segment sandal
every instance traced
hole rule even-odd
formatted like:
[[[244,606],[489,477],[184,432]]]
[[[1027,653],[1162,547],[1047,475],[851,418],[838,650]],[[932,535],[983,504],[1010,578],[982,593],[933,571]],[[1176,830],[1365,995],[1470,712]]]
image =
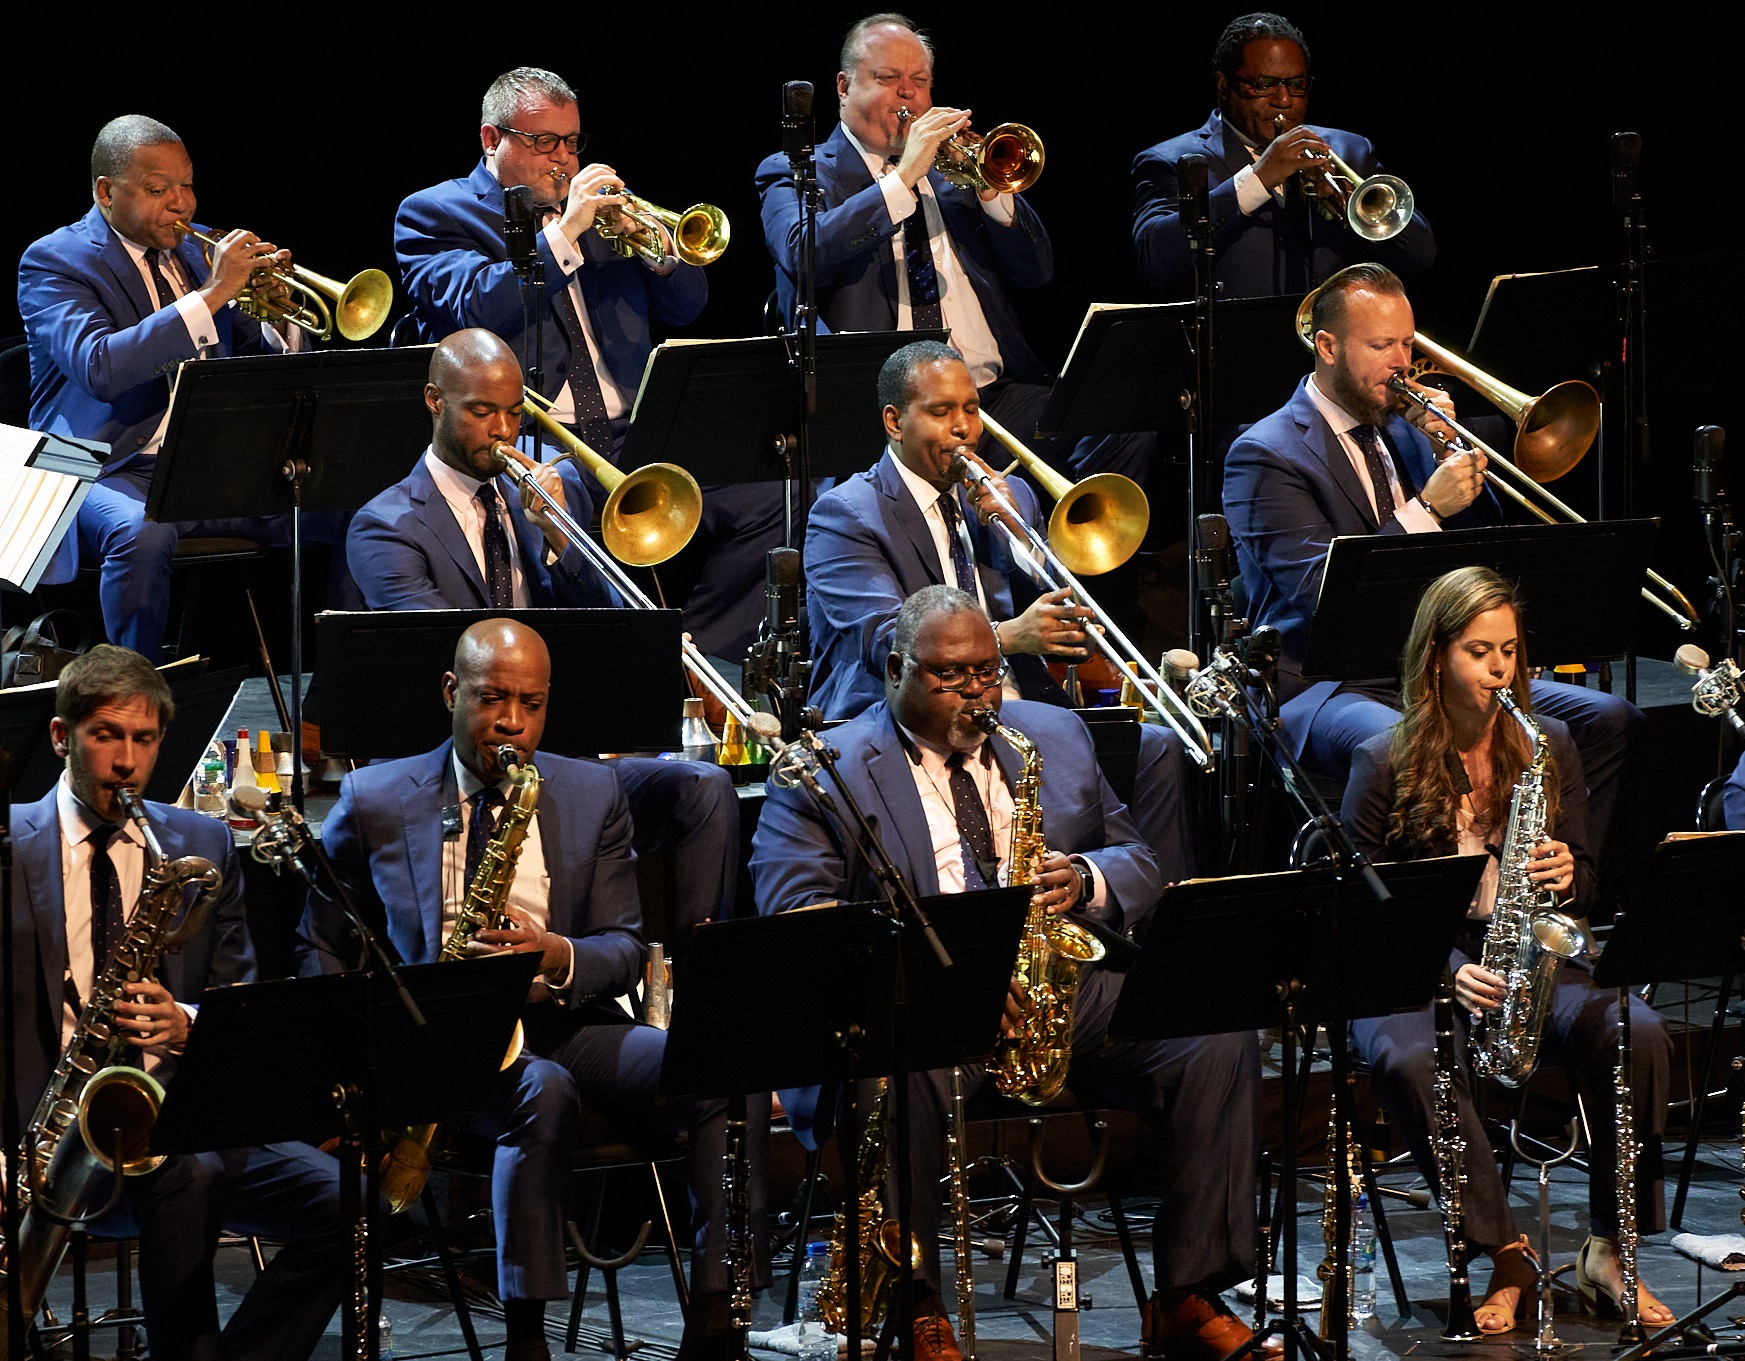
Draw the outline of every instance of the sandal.
[[[1489,1335],[1510,1332],[1516,1327],[1516,1310],[1523,1299],[1530,1299],[1538,1281],[1538,1259],[1530,1247],[1526,1236],[1522,1235],[1516,1242],[1503,1245],[1493,1255],[1493,1266],[1485,1299],[1474,1311],[1475,1321],[1481,1332]],[[1513,1303],[1506,1304],[1497,1299],[1501,1293],[1511,1289],[1517,1292]]]
[[[1583,1243],[1576,1260],[1576,1283],[1584,1311],[1601,1318],[1621,1318],[1623,1312],[1618,1293],[1611,1285],[1590,1275],[1588,1271],[1588,1254],[1596,1239],[1590,1235]],[[1649,1328],[1662,1328],[1673,1322],[1677,1315],[1650,1293],[1638,1274],[1638,1320]],[[1651,1310],[1666,1316],[1656,1321],[1646,1316]]]

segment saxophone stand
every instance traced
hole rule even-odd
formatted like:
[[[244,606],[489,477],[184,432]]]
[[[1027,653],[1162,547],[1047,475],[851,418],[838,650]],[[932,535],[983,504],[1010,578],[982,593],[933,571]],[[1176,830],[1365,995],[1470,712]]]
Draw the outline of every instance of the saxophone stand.
[[[1566,1163],[1574,1154],[1580,1142],[1580,1122],[1571,1119],[1566,1147],[1555,1156],[1536,1159],[1522,1146],[1517,1120],[1510,1121],[1510,1141],[1516,1157],[1537,1167],[1539,1223],[1538,1286],[1538,1332],[1533,1344],[1518,1344],[1513,1349],[1518,1355],[1543,1357],[1581,1350],[1586,1344],[1568,1344],[1555,1335],[1553,1281],[1555,1273],[1551,1270],[1550,1211],[1550,1168]]]
[[[1617,1125],[1620,1233],[1619,1261],[1625,1289],[1622,1304],[1626,1321],[1619,1340],[1626,1349],[1618,1361],[1635,1361],[1651,1352],[1662,1361],[1691,1356],[1745,1354],[1745,1343],[1703,1343],[1691,1326],[1745,1292],[1745,1285],[1735,1285],[1647,1337],[1637,1316],[1636,1219],[1636,1156],[1629,1014],[1630,991],[1646,985],[1745,972],[1741,933],[1745,928],[1745,903],[1737,889],[1745,879],[1745,832],[1672,835],[1655,846],[1646,875],[1628,912],[1619,915],[1593,973],[1596,985],[1617,989],[1620,1004]],[[1662,1346],[1676,1336],[1682,1345]]]

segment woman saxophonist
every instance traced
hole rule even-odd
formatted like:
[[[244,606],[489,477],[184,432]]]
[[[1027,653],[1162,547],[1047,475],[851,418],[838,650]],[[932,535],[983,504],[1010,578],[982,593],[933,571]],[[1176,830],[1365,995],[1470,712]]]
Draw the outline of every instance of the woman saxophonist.
[[[1473,1017],[1500,1009],[1503,979],[1478,964],[1496,896],[1514,786],[1530,763],[1530,745],[1522,728],[1498,704],[1495,692],[1507,688],[1523,713],[1531,710],[1521,612],[1513,587],[1489,568],[1464,568],[1441,577],[1422,596],[1402,658],[1403,720],[1357,749],[1342,814],[1358,847],[1379,861],[1489,852],[1491,857],[1449,962],[1455,982],[1459,1061],[1454,1083],[1467,1152],[1462,1224],[1468,1259],[1487,1254],[1493,1262],[1487,1293],[1474,1314],[1485,1333],[1509,1332],[1534,1283],[1532,1255],[1519,1235],[1474,1102],[1466,1038]],[[1603,1315],[1617,1310],[1622,1286],[1618,1255],[1620,1212],[1615,1162],[1617,994],[1595,986],[1587,962],[1579,956],[1559,969],[1539,1050],[1542,1060],[1564,1069],[1585,1099],[1589,1126],[1589,1235],[1577,1259],[1577,1283],[1585,1306]],[[1374,1085],[1427,1181],[1437,1186],[1431,1141],[1434,1034],[1430,1009],[1354,1022],[1352,1039],[1372,1068]],[[1587,846],[1587,802],[1580,760],[1563,723],[1539,717],[1550,759],[1545,781],[1547,838],[1539,842],[1526,870],[1529,882],[1553,890],[1566,912],[1583,917],[1594,901],[1597,880]],[[1632,998],[1632,1102],[1639,1153],[1635,1170],[1637,1224],[1644,1233],[1663,1228],[1662,1138],[1671,1043],[1656,1012]],[[1639,1290],[1639,1318],[1650,1328],[1670,1322],[1674,1315],[1643,1286]]]

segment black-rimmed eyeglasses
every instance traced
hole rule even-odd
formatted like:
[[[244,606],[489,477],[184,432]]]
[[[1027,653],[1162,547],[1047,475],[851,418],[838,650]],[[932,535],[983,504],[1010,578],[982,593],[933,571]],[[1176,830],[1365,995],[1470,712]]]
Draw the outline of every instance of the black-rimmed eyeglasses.
[[[932,675],[937,681],[940,689],[949,692],[958,692],[967,688],[972,679],[984,688],[990,688],[1000,683],[1009,672],[1010,666],[1003,658],[996,663],[975,667],[957,666],[938,668],[911,657],[916,666]]]
[[[588,143],[588,134],[582,133],[565,136],[549,133],[534,133],[516,129],[508,125],[496,124],[497,129],[526,139],[536,154],[548,155],[561,143],[571,155],[578,154]]]
[[[1282,85],[1292,97],[1300,97],[1307,94],[1311,86],[1312,78],[1307,75],[1284,78],[1270,77],[1243,77],[1237,74],[1234,79],[1242,94],[1247,97],[1262,97],[1272,94]]]

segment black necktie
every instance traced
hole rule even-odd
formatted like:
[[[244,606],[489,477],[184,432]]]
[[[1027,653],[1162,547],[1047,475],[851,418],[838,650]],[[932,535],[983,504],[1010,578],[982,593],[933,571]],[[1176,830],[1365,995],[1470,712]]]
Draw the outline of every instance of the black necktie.
[[[511,608],[513,604],[513,586],[508,539],[501,517],[497,488],[494,482],[486,482],[480,486],[476,494],[484,512],[483,538],[485,581],[490,606],[495,609]]]
[[[501,791],[494,786],[482,789],[473,797],[466,852],[465,882],[469,891],[495,828],[496,810],[505,804]]]
[[[121,830],[118,825],[105,823],[93,830],[88,837],[91,853],[90,871],[91,941],[93,960],[93,982],[102,975],[113,947],[122,938],[125,928],[120,882],[107,848]]]
[[[965,767],[965,753],[951,754],[946,763],[950,773],[949,781],[964,863],[966,891],[987,888],[997,884],[998,857],[994,847],[990,822],[979,791],[971,774]]]
[[[1378,523],[1384,526],[1394,517],[1395,507],[1388,472],[1388,458],[1377,429],[1370,425],[1357,425],[1350,430],[1351,437],[1363,453],[1373,489]]]
[[[953,492],[940,493],[937,503],[944,521],[950,547],[950,558],[956,587],[973,597],[977,597],[975,570],[960,528],[960,511]]]
[[[172,308],[178,298],[160,265],[160,251],[156,249],[149,249],[144,253],[156,292],[158,308]]]
[[[607,413],[599,379],[570,287],[566,286],[556,293],[556,304],[569,329],[572,343],[568,383],[574,403],[576,428],[582,439],[604,458],[613,457],[611,423]]]
[[[943,323],[937,275],[931,250],[924,206],[918,194],[915,209],[903,223],[906,268],[913,330],[941,329]]]

